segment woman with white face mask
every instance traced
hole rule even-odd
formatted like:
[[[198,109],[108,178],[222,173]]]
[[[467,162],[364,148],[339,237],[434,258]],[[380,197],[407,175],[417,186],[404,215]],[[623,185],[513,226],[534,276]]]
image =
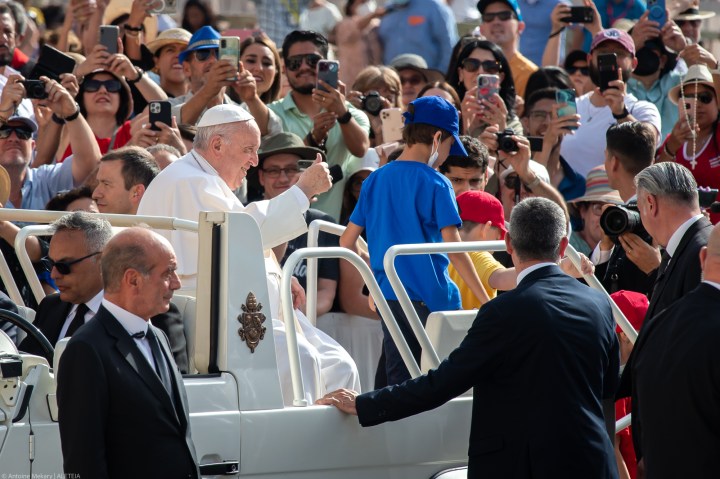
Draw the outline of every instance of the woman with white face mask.
[[[383,63],[382,47],[377,34],[377,29],[380,23],[380,19],[386,12],[385,8],[377,8],[374,0],[348,0],[345,7],[345,18],[336,25],[329,38],[330,42],[334,43],[338,46],[337,57],[340,63],[339,79],[347,85],[352,85],[358,73],[368,66]]]

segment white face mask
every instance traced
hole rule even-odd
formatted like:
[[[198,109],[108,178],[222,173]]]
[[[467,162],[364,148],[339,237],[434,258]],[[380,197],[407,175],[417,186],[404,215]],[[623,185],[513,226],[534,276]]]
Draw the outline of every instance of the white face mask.
[[[375,0],[369,0],[358,6],[356,12],[356,16],[365,16],[375,11],[377,7]]]
[[[433,144],[433,149],[427,163],[431,168],[433,168],[435,163],[437,162],[439,154],[438,155],[439,147],[439,143],[436,147],[434,141]]]

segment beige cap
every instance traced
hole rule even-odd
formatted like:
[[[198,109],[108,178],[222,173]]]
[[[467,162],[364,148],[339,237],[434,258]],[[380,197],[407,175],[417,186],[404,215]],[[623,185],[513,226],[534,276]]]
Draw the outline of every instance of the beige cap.
[[[165,46],[172,44],[180,44],[186,48],[193,34],[182,28],[171,28],[160,33],[156,39],[146,44],[147,47],[154,56],[158,50]]]

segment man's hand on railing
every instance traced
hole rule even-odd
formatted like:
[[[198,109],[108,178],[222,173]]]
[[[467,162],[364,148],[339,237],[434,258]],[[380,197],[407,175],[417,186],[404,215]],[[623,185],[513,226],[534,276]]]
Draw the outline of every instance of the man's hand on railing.
[[[297,278],[294,275],[291,280],[291,290],[293,302],[293,309],[304,309],[306,302],[306,294],[304,288],[300,284]]]
[[[590,275],[594,274],[594,265],[590,259],[585,255],[581,253],[578,253],[581,259],[581,271],[579,271],[572,262],[569,257],[563,258],[559,263],[560,267],[564,273],[575,278],[580,278],[586,275]]]
[[[346,414],[357,415],[356,404],[356,397],[360,394],[355,391],[344,389],[340,389],[327,394],[315,402],[316,405],[325,405],[334,406]]]

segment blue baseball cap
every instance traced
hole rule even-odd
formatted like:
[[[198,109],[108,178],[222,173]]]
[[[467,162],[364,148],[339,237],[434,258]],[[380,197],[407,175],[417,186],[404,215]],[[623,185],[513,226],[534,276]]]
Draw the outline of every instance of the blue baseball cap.
[[[466,151],[459,138],[459,119],[457,110],[453,104],[443,98],[435,96],[419,97],[410,103],[407,110],[403,115],[405,119],[405,125],[412,124],[426,124],[434,126],[447,131],[452,134],[454,141],[450,151],[450,155],[461,156],[468,156]]]
[[[504,3],[508,5],[512,9],[516,16],[518,21],[522,21],[522,17],[520,8],[517,0],[481,0],[477,3],[477,7],[480,13],[483,14],[484,10],[490,5],[494,3]]]
[[[210,26],[204,26],[193,34],[186,49],[179,54],[178,59],[181,64],[185,61],[190,53],[194,51],[213,48],[215,49],[219,49],[220,43],[220,33]]]

